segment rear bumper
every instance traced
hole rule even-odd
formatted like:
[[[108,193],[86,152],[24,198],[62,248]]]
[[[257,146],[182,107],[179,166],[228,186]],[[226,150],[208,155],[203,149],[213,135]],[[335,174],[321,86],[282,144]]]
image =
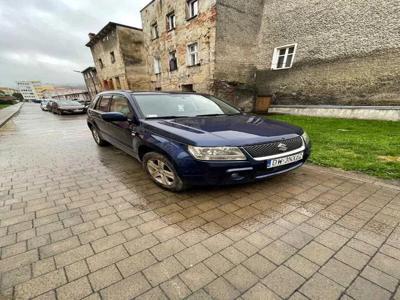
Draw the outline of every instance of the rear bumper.
[[[275,168],[267,168],[267,161],[256,161],[252,159],[242,162],[231,162],[225,163],[197,161],[194,160],[194,164],[192,164],[191,171],[181,175],[182,180],[186,183],[193,186],[220,185],[230,185],[258,181],[294,170],[300,167],[306,162],[310,155],[311,150],[308,146],[304,151],[304,156],[303,160]]]
[[[86,110],[85,109],[81,109],[76,111],[77,110],[67,109],[59,109],[60,112],[67,114],[81,114],[86,113]]]

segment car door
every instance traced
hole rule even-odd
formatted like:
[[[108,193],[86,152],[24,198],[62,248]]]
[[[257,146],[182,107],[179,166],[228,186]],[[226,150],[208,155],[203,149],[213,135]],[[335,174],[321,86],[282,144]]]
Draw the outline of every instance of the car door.
[[[109,140],[112,139],[112,135],[111,128],[110,124],[102,119],[102,114],[109,112],[110,105],[111,103],[112,95],[103,95],[96,103],[96,104],[93,110],[91,110],[91,116],[93,119],[94,124],[98,129],[101,135],[108,141],[113,142]]]
[[[111,130],[113,136],[117,141],[124,149],[132,154],[133,150],[132,144],[135,137],[134,133],[136,125],[132,122],[136,119],[135,114],[127,98],[121,94],[114,94],[112,98],[110,108],[110,112],[117,112],[121,113],[126,116],[128,120],[123,122],[110,122]]]

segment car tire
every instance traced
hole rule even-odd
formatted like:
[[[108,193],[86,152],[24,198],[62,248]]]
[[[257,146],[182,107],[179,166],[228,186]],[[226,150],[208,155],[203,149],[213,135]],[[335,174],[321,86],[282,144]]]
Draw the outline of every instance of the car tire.
[[[91,126],[90,129],[92,133],[93,139],[95,140],[96,144],[102,147],[107,146],[109,143],[102,138],[98,130],[93,126]]]
[[[145,154],[142,160],[144,168],[146,172],[155,183],[163,188],[171,191],[178,192],[185,190],[187,187],[183,182],[176,171],[173,165],[166,156],[156,152],[150,152]]]

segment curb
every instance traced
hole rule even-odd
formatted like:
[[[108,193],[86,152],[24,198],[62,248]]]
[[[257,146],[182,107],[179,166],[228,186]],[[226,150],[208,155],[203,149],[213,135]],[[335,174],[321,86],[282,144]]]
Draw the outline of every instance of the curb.
[[[6,111],[6,113],[5,117],[1,117],[0,120],[0,127],[2,127],[4,125],[13,117],[18,113],[19,113],[24,103],[23,101],[22,103],[20,103],[10,106],[6,108],[1,111],[0,112],[4,112],[5,110],[11,110],[10,111],[9,113]],[[20,106],[18,107],[16,108],[16,107],[16,106]],[[16,109],[15,111],[14,109],[15,107]]]

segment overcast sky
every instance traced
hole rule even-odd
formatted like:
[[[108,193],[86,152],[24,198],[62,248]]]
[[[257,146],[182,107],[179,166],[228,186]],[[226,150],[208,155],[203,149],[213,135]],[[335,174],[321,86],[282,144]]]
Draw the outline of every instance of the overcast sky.
[[[82,70],[93,63],[90,51],[85,45],[88,40],[88,32],[96,33],[110,21],[138,27],[141,27],[140,11],[150,0],[120,0],[116,1],[104,0],[0,0],[0,86],[15,87],[15,80],[40,80],[44,83],[52,83],[58,85],[84,85],[82,74],[72,72],[75,70]]]

